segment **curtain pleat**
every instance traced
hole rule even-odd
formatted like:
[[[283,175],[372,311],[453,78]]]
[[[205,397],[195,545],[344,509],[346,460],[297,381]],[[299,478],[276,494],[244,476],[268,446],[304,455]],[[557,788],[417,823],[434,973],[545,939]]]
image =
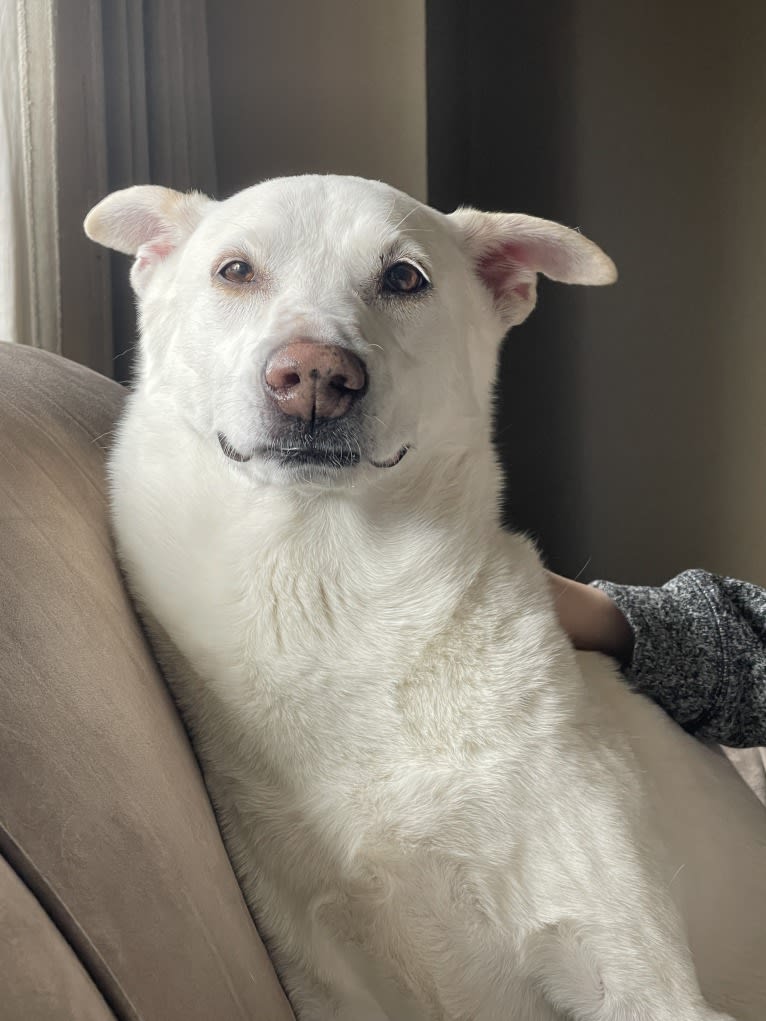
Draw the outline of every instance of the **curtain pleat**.
[[[161,3],[111,0],[101,3],[103,50],[103,89],[105,100],[105,141],[107,157],[107,179],[104,193],[137,184],[152,183],[183,190],[196,189],[215,195],[217,188],[211,109],[205,6],[204,0],[165,0]],[[112,363],[110,374],[122,382],[130,378],[137,333],[134,302],[128,279],[130,259],[117,253],[108,253],[110,280],[110,340]]]
[[[0,7],[0,132],[3,137],[3,165],[0,171],[0,245],[4,254],[0,287],[0,338],[56,351],[61,350],[61,319],[59,278],[58,211],[55,200],[57,175],[55,119],[53,115],[54,75],[53,42],[54,17],[52,0],[38,0],[34,4],[18,0],[2,0]]]
[[[85,238],[81,224],[89,209],[110,191],[136,184],[157,183],[183,190],[194,188],[215,194],[216,184],[204,0],[0,0],[0,49],[4,69],[0,81],[0,136],[6,139],[7,158],[0,169],[3,217],[0,221],[0,237],[7,255],[0,292],[0,331],[5,339],[58,351],[105,374],[127,379],[135,336],[135,313],[127,282],[127,260],[100,249]]]

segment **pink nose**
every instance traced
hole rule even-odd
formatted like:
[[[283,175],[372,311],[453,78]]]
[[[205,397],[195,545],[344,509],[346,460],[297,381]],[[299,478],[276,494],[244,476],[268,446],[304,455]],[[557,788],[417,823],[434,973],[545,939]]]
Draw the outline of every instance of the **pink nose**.
[[[316,418],[330,419],[343,416],[365,389],[367,378],[363,363],[354,353],[342,347],[301,340],[293,342],[276,351],[267,362],[264,377],[267,391],[283,413],[311,422]]]

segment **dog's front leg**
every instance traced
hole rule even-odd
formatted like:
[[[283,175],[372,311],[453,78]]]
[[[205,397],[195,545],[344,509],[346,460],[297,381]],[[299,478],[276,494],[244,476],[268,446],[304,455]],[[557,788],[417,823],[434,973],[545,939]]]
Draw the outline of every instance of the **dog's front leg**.
[[[594,931],[593,927],[572,922],[560,922],[535,935],[527,946],[527,967],[546,998],[562,1015],[577,1021],[736,1021],[730,1016],[716,1011],[705,1002],[700,991],[687,949],[679,942],[659,944],[643,941],[647,934],[614,930],[610,932]]]

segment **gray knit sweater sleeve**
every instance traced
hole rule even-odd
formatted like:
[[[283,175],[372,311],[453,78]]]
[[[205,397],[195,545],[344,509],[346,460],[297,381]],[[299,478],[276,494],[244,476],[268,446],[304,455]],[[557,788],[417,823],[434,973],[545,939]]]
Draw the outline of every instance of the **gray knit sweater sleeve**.
[[[592,583],[615,601],[632,626],[635,642],[632,659],[623,669],[630,686],[650,696],[691,734],[732,747],[748,747],[766,744],[766,591],[750,583],[713,575],[701,570],[689,570],[659,588],[623,586],[601,581]]]

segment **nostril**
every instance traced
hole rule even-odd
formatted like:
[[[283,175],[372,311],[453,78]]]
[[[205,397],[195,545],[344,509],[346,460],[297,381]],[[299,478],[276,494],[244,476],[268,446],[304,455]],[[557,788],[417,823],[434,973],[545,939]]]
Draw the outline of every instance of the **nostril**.
[[[269,366],[265,374],[265,380],[269,388],[275,391],[289,391],[301,385],[301,374],[293,367]]]
[[[329,385],[342,392],[355,392],[361,389],[361,385],[354,385],[354,381],[351,381],[347,375],[333,375],[328,381]]]

